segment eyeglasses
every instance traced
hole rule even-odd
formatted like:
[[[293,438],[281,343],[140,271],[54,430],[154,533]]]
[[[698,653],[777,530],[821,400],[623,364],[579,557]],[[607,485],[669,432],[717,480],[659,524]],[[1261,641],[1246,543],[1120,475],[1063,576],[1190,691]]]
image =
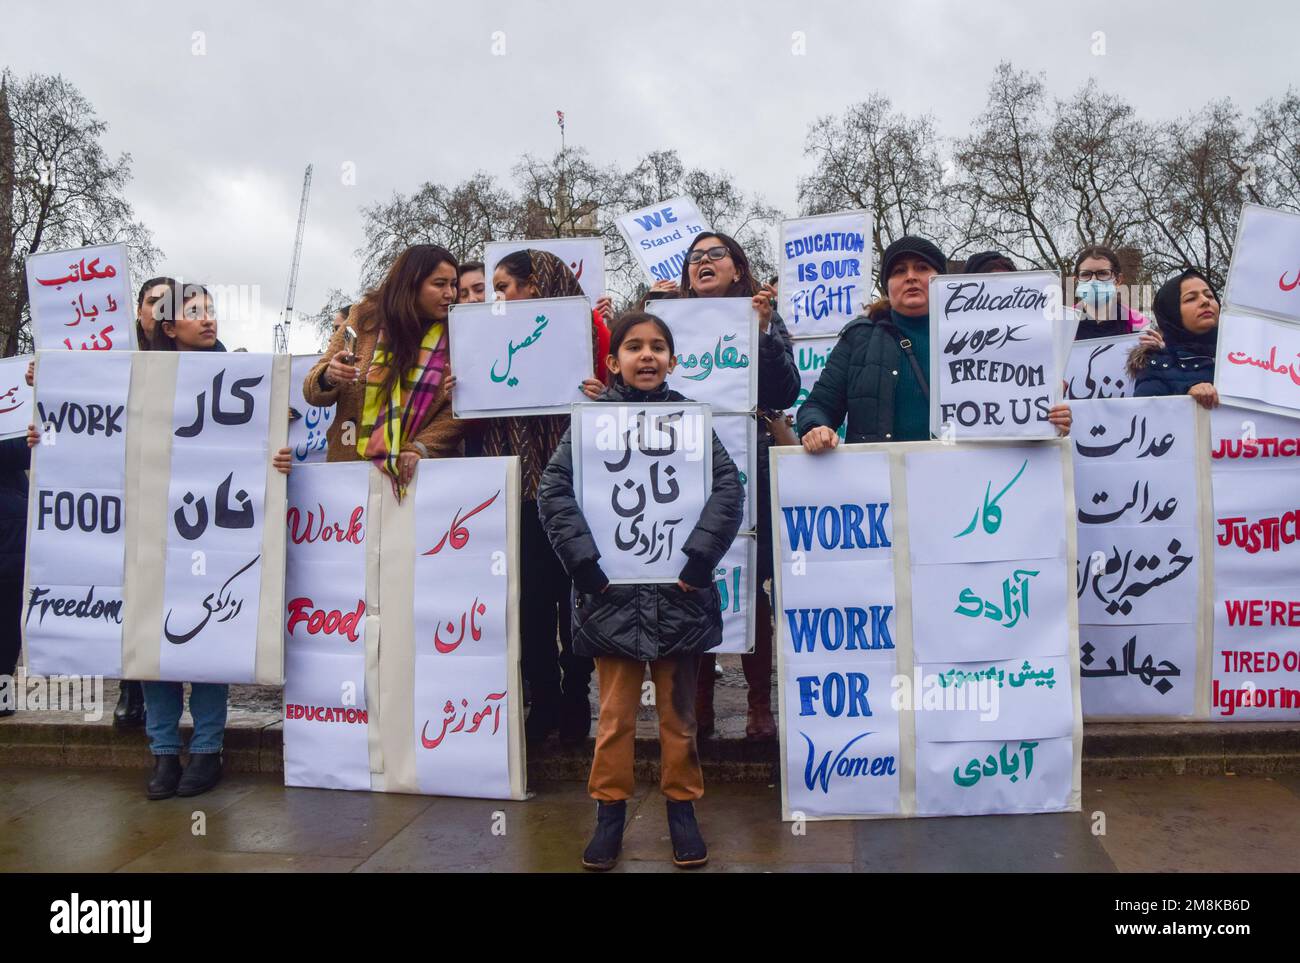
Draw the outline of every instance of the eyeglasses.
[[[1083,281],[1087,281],[1095,279],[1099,281],[1111,281],[1115,276],[1115,272],[1109,269],[1094,271],[1080,271],[1078,274],[1078,280]]]
[[[697,264],[703,261],[706,256],[713,261],[720,261],[729,256],[729,251],[725,246],[719,245],[703,250],[698,249],[691,251],[687,258],[688,264]]]

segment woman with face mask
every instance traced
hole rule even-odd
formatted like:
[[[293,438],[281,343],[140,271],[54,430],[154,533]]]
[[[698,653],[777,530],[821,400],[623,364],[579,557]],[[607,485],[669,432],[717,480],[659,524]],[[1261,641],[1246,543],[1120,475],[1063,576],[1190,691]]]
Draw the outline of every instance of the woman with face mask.
[[[1217,392],[1213,385],[1220,304],[1217,293],[1205,275],[1194,269],[1186,269],[1164,283],[1158,291],[1154,302],[1156,321],[1164,345],[1142,344],[1129,355],[1128,370],[1135,380],[1135,396],[1144,397],[1188,394],[1204,407],[1213,408],[1219,404]]]
[[[1075,263],[1077,310],[1081,314],[1075,340],[1084,340],[1128,334],[1147,326],[1149,320],[1123,303],[1120,291],[1125,282],[1118,257],[1109,247],[1093,245],[1080,250]]]

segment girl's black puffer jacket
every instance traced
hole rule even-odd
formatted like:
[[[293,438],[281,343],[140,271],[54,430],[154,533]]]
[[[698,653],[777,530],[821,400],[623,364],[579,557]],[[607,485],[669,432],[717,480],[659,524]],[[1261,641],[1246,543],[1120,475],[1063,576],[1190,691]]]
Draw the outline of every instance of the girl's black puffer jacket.
[[[678,577],[696,590],[687,593],[675,584],[609,584],[599,564],[600,554],[575,496],[570,432],[566,433],[543,474],[538,489],[538,512],[552,547],[574,582],[573,653],[589,657],[621,657],[645,661],[698,655],[722,642],[721,602],[713,572],[737,534],[743,514],[743,491],[736,467],[715,434],[712,440],[712,490],[699,520],[681,548],[688,560]],[[618,380],[599,400],[618,403],[671,402],[688,400],[665,385],[652,392],[637,391]]]

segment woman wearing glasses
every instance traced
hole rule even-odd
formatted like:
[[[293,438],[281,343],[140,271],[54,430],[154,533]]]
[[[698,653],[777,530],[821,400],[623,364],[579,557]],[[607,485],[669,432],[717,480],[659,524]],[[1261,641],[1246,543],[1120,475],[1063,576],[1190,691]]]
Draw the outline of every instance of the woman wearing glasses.
[[[1109,247],[1093,245],[1082,249],[1076,258],[1075,264],[1077,309],[1081,314],[1075,340],[1085,340],[1127,334],[1147,326],[1148,322],[1146,318],[1123,303],[1120,291],[1125,282],[1118,257]]]
[[[757,400],[760,416],[757,420],[757,576],[760,587],[773,577],[773,568],[768,453],[771,437],[763,411],[775,412],[793,405],[799,394],[800,378],[789,333],[775,308],[777,291],[770,285],[759,285],[752,273],[749,260],[737,242],[727,235],[715,232],[698,235],[688,250],[678,291],[681,297],[750,297],[759,318]],[[772,660],[772,621],[770,603],[765,591],[757,592],[755,647],[753,654],[741,656],[748,689],[747,738],[772,739],[777,735],[770,704]],[[716,728],[713,695],[716,655],[707,652],[702,658],[698,681],[696,710],[699,736],[708,736]],[[672,282],[659,282],[655,290],[672,289]]]

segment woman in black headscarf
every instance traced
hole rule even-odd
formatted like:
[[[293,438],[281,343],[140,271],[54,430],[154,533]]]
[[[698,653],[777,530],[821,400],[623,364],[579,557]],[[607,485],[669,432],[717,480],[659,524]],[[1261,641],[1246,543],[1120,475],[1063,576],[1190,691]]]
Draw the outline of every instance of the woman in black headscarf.
[[[1205,275],[1194,269],[1186,269],[1163,284],[1157,293],[1154,304],[1157,325],[1164,343],[1161,347],[1143,345],[1134,350],[1129,359],[1129,373],[1135,378],[1135,396],[1164,396],[1189,394],[1205,408],[1218,406],[1218,396],[1213,384],[1220,302],[1217,293]]]

